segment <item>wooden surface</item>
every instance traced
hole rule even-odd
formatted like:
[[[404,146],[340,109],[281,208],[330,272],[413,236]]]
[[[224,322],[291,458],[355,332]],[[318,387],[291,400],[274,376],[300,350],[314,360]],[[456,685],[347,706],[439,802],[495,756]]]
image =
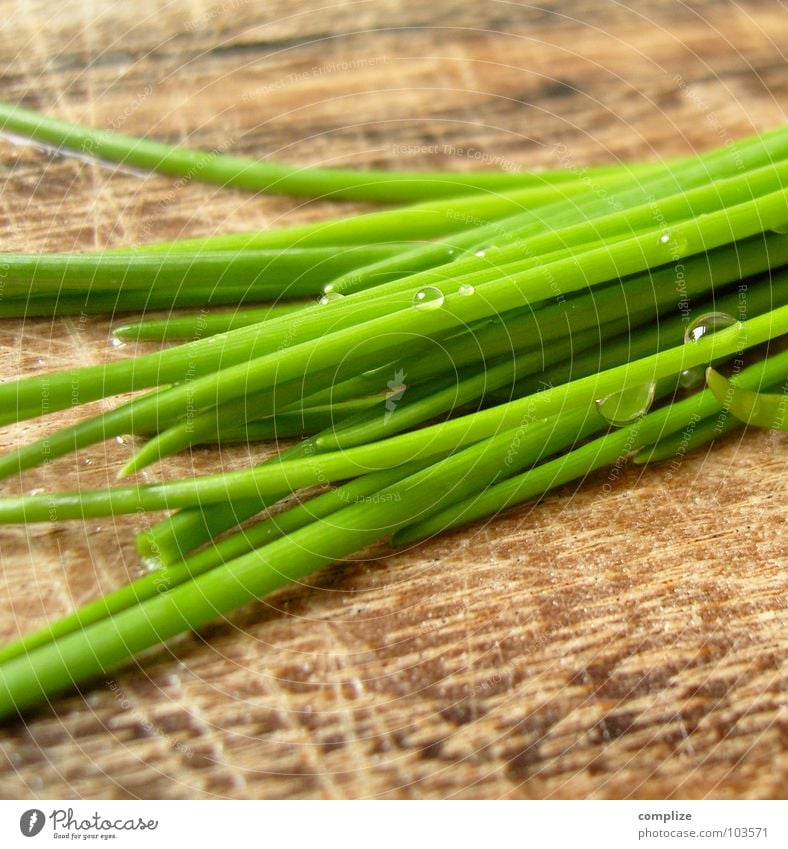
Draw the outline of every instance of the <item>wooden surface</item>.
[[[184,637],[87,689],[0,730],[0,795],[8,797],[530,797],[775,797],[786,788],[785,637],[785,437],[762,432],[740,436],[671,467],[627,468],[614,480],[604,471],[543,501],[406,551],[379,549],[322,573],[312,584],[247,607],[197,635]],[[496,2],[362,2],[333,4],[220,2],[91,4],[0,2],[0,96],[62,117],[212,148],[303,163],[455,168],[554,166],[559,143],[576,163],[676,154],[714,146],[786,120],[788,15],[780,2],[728,2],[546,3],[537,9]],[[3,249],[83,249],[309,220],[337,213],[339,205],[266,198],[158,177],[130,174],[0,141],[0,230]],[[142,572],[131,542],[140,517],[1,530],[0,636],[10,638]],[[99,361],[133,352],[110,348],[108,319],[5,322],[2,376]],[[132,447],[112,442],[6,484],[5,492],[108,483]],[[245,451],[194,454],[198,470],[248,465]],[[150,471],[146,480],[188,472],[193,461],[182,458]],[[2,432],[5,448],[42,431],[38,422]]]

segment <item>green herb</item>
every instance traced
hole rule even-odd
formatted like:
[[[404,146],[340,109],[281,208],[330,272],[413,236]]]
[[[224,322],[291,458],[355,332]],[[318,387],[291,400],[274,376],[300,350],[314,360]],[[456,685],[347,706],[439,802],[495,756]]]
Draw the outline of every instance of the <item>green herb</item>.
[[[707,385],[714,396],[724,409],[728,411],[740,421],[754,426],[788,431],[788,422],[785,409],[788,405],[788,395],[761,393],[749,390],[736,384],[709,367],[706,372]]]
[[[393,172],[389,171],[305,168],[228,156],[220,151],[204,152],[175,147],[159,142],[69,124],[13,105],[0,103],[0,129],[54,145],[125,165],[210,183],[278,194],[315,196],[378,201],[417,201],[426,198],[453,197],[477,190],[498,192],[517,187],[541,187],[548,183],[564,183],[576,180],[576,175],[570,170],[533,173],[499,172]],[[598,177],[617,172],[615,167],[605,166],[591,171]]]
[[[0,716],[24,709],[91,677],[133,654],[295,580],[378,539],[411,542],[505,509],[610,463],[648,461],[684,452],[734,428],[736,416],[773,428],[784,411],[784,397],[762,392],[788,379],[788,355],[779,339],[788,333],[788,130],[783,129],[684,160],[567,172],[443,174],[306,169],[202,153],[64,124],[14,107],[0,106],[0,128],[129,164],[255,190],[416,203],[410,206],[303,226],[72,255],[8,255],[0,316],[156,308],[203,310],[127,321],[114,330],[123,339],[190,342],[105,364],[0,384],[1,421],[12,422],[143,389],[143,393],[0,457],[0,476],[7,476],[112,437],[131,434],[146,440],[120,474],[129,476],[194,444],[306,437],[253,469],[163,482],[0,499],[0,522],[39,522],[161,510],[176,511],[138,537],[138,549],[155,571],[0,650]],[[709,390],[681,388],[709,366],[743,355],[754,361],[729,382],[709,369]],[[272,515],[267,510],[317,484],[328,490]],[[205,308],[222,303],[236,309],[211,313]]]

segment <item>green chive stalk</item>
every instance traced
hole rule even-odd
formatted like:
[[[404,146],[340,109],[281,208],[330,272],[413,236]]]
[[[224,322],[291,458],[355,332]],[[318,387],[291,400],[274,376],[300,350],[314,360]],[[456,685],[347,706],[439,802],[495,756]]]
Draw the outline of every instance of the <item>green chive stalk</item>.
[[[260,192],[300,196],[392,202],[412,202],[430,198],[450,198],[476,191],[500,192],[519,187],[542,187],[546,184],[576,182],[576,174],[570,170],[556,170],[532,173],[508,172],[397,172],[349,169],[309,168],[229,156],[220,151],[205,152],[176,147],[159,142],[81,126],[51,118],[15,105],[0,103],[0,130],[121,164],[194,180]],[[615,166],[602,166],[590,171],[599,176],[615,172]]]

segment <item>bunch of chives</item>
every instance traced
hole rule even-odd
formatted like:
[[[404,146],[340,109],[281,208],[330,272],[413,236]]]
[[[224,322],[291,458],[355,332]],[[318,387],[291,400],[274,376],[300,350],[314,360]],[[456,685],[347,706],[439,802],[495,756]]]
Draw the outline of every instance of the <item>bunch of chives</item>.
[[[166,318],[127,320],[115,331],[127,339],[189,342],[123,361],[0,384],[0,402],[6,424],[139,389],[148,392],[0,457],[0,475],[6,476],[115,436],[134,434],[146,440],[122,471],[125,476],[194,444],[304,437],[276,457],[250,470],[148,484],[0,499],[0,522],[35,522],[161,510],[176,511],[138,538],[140,553],[159,570],[0,650],[0,716],[29,707],[135,654],[384,537],[403,544],[491,514],[630,455],[641,461],[669,456],[691,422],[694,446],[732,429],[740,418],[769,428],[783,423],[788,361],[780,340],[788,331],[788,130],[778,130],[688,160],[589,169],[582,172],[428,174],[302,169],[168,147],[162,144],[64,124],[14,107],[0,106],[0,128],[123,163],[255,190],[407,203],[407,207],[305,226],[84,254],[6,255],[2,316],[167,308]],[[319,484],[326,490],[272,517],[266,511],[282,499]],[[730,361],[736,366],[730,382],[710,370],[709,389],[702,388],[706,366]],[[224,304],[236,309],[209,313],[205,307]]]

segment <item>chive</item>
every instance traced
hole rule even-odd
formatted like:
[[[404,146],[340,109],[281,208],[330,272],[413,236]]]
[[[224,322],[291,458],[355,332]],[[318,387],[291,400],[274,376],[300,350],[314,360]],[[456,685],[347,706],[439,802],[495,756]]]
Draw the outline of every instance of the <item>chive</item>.
[[[242,356],[254,358],[222,370],[221,377],[209,375],[148,399],[133,402],[128,408],[143,427],[183,411],[186,398],[199,408],[205,402],[215,403],[243,394],[250,384],[270,383],[274,373],[280,381],[296,379],[315,357],[327,364],[341,360],[348,370],[355,362],[344,354],[350,348],[359,362],[391,347],[391,332],[402,326],[401,310],[408,309],[407,325],[412,333],[436,334],[505,309],[550,297],[556,293],[556,280],[561,279],[560,293],[564,294],[628,274],[634,274],[675,253],[678,242],[687,256],[756,234],[784,215],[785,191],[773,193],[672,226],[670,244],[663,243],[660,228],[561,258],[531,269],[529,261],[522,272],[501,277],[498,269],[475,290],[480,297],[464,298],[460,293],[464,277],[441,281],[446,294],[444,308],[436,312],[413,312],[409,298],[395,294],[369,301],[363,293],[323,306],[324,313],[311,308],[302,311],[299,326],[283,319],[267,322],[265,341],[250,327],[195,342],[159,354],[80,370],[79,400],[83,402],[104,396],[109,379],[114,393],[143,387],[147,382],[183,378],[184,366],[191,374],[199,374],[202,368],[217,368],[218,348],[210,342],[221,343],[221,364],[232,364]],[[50,411],[73,403],[74,374],[66,373],[0,386],[0,400],[18,409],[29,409],[46,383]],[[286,350],[260,357],[254,355],[288,339],[298,338],[301,327],[312,337],[311,344],[294,344]],[[3,474],[37,460],[36,448],[0,464]],[[103,429],[107,436],[120,435],[129,427],[123,416],[118,416],[114,432]],[[325,325],[333,316],[343,331],[325,334]],[[313,338],[322,329],[324,336]]]
[[[239,556],[271,542],[305,526],[316,519],[327,516],[349,503],[359,502],[419,469],[421,464],[411,464],[360,477],[337,489],[316,497],[281,514],[268,519],[189,558],[152,571],[128,585],[85,605],[55,622],[0,649],[0,664],[118,613],[164,592]]]
[[[741,173],[748,170],[773,164],[788,155],[788,136],[782,129],[772,133],[738,142],[734,150],[723,148],[702,156],[654,170],[647,175],[619,174],[610,177],[608,183],[589,180],[591,190],[587,194],[556,201],[551,204],[479,227],[449,238],[438,244],[412,249],[392,258],[380,261],[329,283],[330,290],[345,293],[361,290],[372,284],[376,285],[387,276],[415,265],[434,266],[455,259],[465,251],[472,251],[542,232],[547,225],[555,229],[578,223],[578,219],[589,219],[607,215],[612,211],[627,209],[627,221],[631,221],[631,207],[647,203],[649,216],[665,216],[658,202],[664,198],[730,176],[732,171]]]
[[[423,512],[472,492],[495,479],[501,468],[538,459],[557,432],[575,434],[587,417],[586,412],[533,425],[533,440],[513,450],[511,433],[502,434],[479,448],[468,449],[378,491],[377,498],[348,505],[254,551],[237,558],[177,586],[82,628],[75,624],[62,636],[51,641],[47,632],[31,640],[40,644],[27,653],[22,647],[9,649],[12,658],[0,665],[0,717],[4,717],[91,678],[128,657],[185,630],[200,627],[226,611],[267,594],[385,536],[417,518]]]
[[[236,309],[232,311],[208,313],[204,311],[197,314],[185,315],[171,315],[165,318],[148,319],[116,326],[113,330],[113,336],[134,341],[167,341],[198,338],[228,331],[258,323],[292,313],[306,306],[311,306],[311,301],[301,303],[278,303],[251,309]]]
[[[717,413],[697,421],[693,420],[683,432],[668,434],[638,451],[632,458],[632,462],[638,465],[658,462],[681,457],[703,446],[713,442],[733,432],[744,428],[744,423],[733,416],[723,408]]]
[[[788,310],[787,306],[753,318],[688,345],[684,345],[521,399],[423,430],[341,452],[327,453],[311,458],[268,464],[256,470],[228,473],[166,483],[0,499],[0,523],[49,521],[92,517],[220,502],[235,498],[271,495],[326,481],[339,480],[369,471],[428,457],[438,457],[490,436],[503,429],[514,427],[526,417],[544,417],[591,403],[599,397],[658,380],[761,343],[788,331]]]
[[[541,465],[443,509],[438,508],[427,518],[394,534],[392,541],[394,545],[408,545],[438,533],[497,513],[512,506],[539,497],[547,491],[577,478],[583,478],[595,470],[611,464],[664,436],[684,429],[692,422],[701,420],[719,410],[720,406],[710,391],[705,391],[644,416],[633,424],[601,437],[556,459]],[[745,388],[785,377],[788,373],[788,351],[752,365],[736,378],[736,384]]]
[[[255,287],[226,285],[214,286],[207,288],[192,287],[188,289],[158,291],[142,290],[122,293],[90,292],[80,295],[59,295],[40,298],[17,299],[0,302],[0,318],[19,318],[56,317],[72,315],[85,315],[108,314],[115,318],[120,314],[140,310],[144,311],[163,309],[192,309],[219,306],[258,304],[270,299],[256,294]]]
[[[76,254],[1,254],[4,271],[3,298],[24,298],[63,294],[74,296],[79,294],[152,290],[156,291],[194,287],[204,289],[228,283],[236,287],[254,288],[261,297],[301,297],[316,294],[324,281],[346,271],[402,251],[400,247],[356,246],[329,246],[320,248],[291,248],[287,250],[249,251],[228,254],[220,251],[196,253],[157,253],[126,255],[107,252]]]
[[[759,427],[782,430],[788,430],[788,420],[786,420],[786,408],[788,404],[788,397],[785,393],[775,394],[755,392],[739,386],[710,367],[706,371],[706,381],[709,389],[722,407],[743,423]]]
[[[407,208],[276,230],[151,245],[90,255],[10,256],[0,315],[114,308],[242,303],[331,292],[332,298],[285,313],[278,305],[207,318],[202,314],[126,324],[120,332],[167,341],[185,333],[191,342],[134,359],[0,385],[8,422],[131,391],[150,390],[0,458],[0,474],[9,474],[117,434],[139,433],[150,437],[123,471],[131,472],[196,442],[306,432],[307,439],[252,469],[161,483],[1,499],[0,521],[42,521],[174,508],[179,510],[138,537],[138,547],[162,565],[163,594],[149,575],[0,652],[0,714],[29,705],[154,644],[378,539],[412,540],[542,494],[553,486],[629,456],[652,457],[674,446],[678,432],[706,435],[720,405],[709,390],[676,401],[677,376],[769,342],[767,357],[729,385],[710,370],[709,381],[743,417],[772,426],[783,399],[751,390],[786,380],[788,358],[772,352],[788,326],[788,240],[785,235],[788,168],[788,131],[780,130],[682,161],[575,174],[531,175],[517,187],[500,175],[471,195],[457,183],[435,194],[431,175],[390,174],[387,179],[419,203]],[[238,160],[87,130],[0,106],[0,123],[20,122],[32,135],[62,144],[101,144],[118,158],[163,156],[162,166],[199,173],[271,191],[284,184],[317,194],[367,192],[369,174],[299,169]],[[747,320],[681,345],[690,308],[738,313]],[[338,484],[339,488],[271,516],[267,511],[307,486]],[[609,421],[639,420],[607,433]],[[646,414],[655,393],[666,406]],[[365,493],[363,504],[343,501],[353,493]]]
[[[777,218],[784,214],[784,192],[774,192],[755,199],[672,226],[669,242],[663,243],[661,228],[653,228],[642,235],[620,241],[595,251],[562,258],[567,267],[560,267],[561,259],[545,264],[555,278],[576,274],[574,287],[563,287],[564,292],[579,288],[585,277],[577,263],[581,255],[591,265],[597,258],[608,263],[606,270],[592,282],[600,283],[607,278],[637,271],[658,261],[659,254],[672,256],[680,244],[684,255],[715,247],[760,232],[771,218]],[[82,402],[103,396],[107,380],[112,380],[112,392],[130,391],[155,381],[182,379],[184,365],[191,375],[216,364],[216,349],[207,343],[222,340],[222,360],[227,364],[255,356],[260,340],[246,328],[226,335],[196,342],[160,354],[136,359],[131,363],[118,362],[81,371],[79,398]],[[408,278],[410,283],[440,284],[450,292],[457,291],[464,285],[479,285],[486,296],[485,309],[475,315],[466,314],[482,299],[465,299],[465,314],[456,315],[458,319],[480,318],[505,304],[501,301],[513,299],[512,284],[536,275],[537,257],[512,267],[522,268],[522,273],[510,272],[507,279],[500,277],[500,269],[496,268],[467,277],[459,276],[460,268],[452,269],[454,280],[449,285],[444,276],[435,277],[441,270]],[[396,312],[410,305],[413,291],[407,291],[408,301],[397,301],[396,293],[403,290],[403,281],[396,281],[390,301],[379,295],[373,304],[352,295],[346,299],[349,303],[327,304],[328,308],[342,307],[337,320],[344,316],[352,323],[394,311],[394,315],[386,318],[387,326],[399,322]],[[305,311],[295,334],[288,320],[271,321],[267,329],[268,351],[287,338],[294,341],[302,334],[311,338],[325,326],[325,320],[339,311],[333,309],[322,314]],[[73,373],[59,379],[55,376],[47,377],[50,411],[69,404],[74,396]],[[40,395],[41,382],[33,380],[19,385],[19,395],[8,400],[21,410],[28,407],[37,391]],[[707,189],[702,194],[703,208],[710,208],[723,192]],[[760,169],[758,181],[768,184],[779,178],[768,169]],[[419,316],[421,326],[431,325],[439,330],[437,315]],[[566,234],[537,238],[542,245],[568,239]],[[599,221],[568,228],[576,239],[578,230],[584,233]],[[691,191],[674,202],[685,206],[696,194]],[[732,194],[742,191],[741,180],[728,184]],[[0,387],[0,399],[7,396],[14,384]],[[386,332],[386,328],[368,323],[365,330]],[[448,318],[450,311],[442,309],[440,319]],[[620,262],[611,268],[610,259],[614,257]],[[494,290],[497,295],[496,300],[489,300]],[[470,262],[470,268],[478,268],[478,263]],[[627,263],[634,263],[630,268],[622,267]],[[545,269],[538,268],[540,278]],[[348,334],[352,331],[345,323]],[[417,323],[414,316],[410,323]]]
[[[667,347],[681,339],[688,324],[683,315],[679,314],[654,323],[651,327],[634,335],[630,332],[624,333],[618,343],[604,347],[595,358],[586,356],[574,356],[539,374],[538,381],[526,378],[518,383],[513,390],[515,394],[525,394],[536,391],[540,386],[561,384],[570,379],[590,374]],[[751,284],[745,295],[739,291],[721,292],[709,300],[695,305],[695,312],[699,315],[716,311],[743,317],[759,315],[768,312],[775,303],[788,303],[788,268],[784,272],[762,280],[760,285]],[[637,329],[635,322],[630,322],[632,329]]]
[[[205,152],[175,147],[159,142],[83,127],[41,115],[18,106],[0,103],[0,129],[121,164],[220,185],[270,193],[350,199],[399,202],[462,195],[474,190],[503,191],[519,186],[540,187],[549,182],[561,183],[577,181],[572,171],[547,171],[539,173],[501,172],[413,172],[365,171],[342,169],[308,168],[228,156],[219,151]],[[596,173],[609,173],[609,167],[601,167]]]

